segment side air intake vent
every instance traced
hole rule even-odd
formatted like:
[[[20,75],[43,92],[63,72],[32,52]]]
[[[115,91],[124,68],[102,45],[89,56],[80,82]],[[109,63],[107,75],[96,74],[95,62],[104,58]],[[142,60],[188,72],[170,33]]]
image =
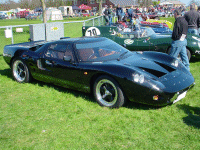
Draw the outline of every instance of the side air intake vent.
[[[167,70],[167,71],[171,72],[175,71],[175,69],[167,65],[157,62],[154,63],[156,63]]]
[[[155,76],[159,78],[160,77],[164,76],[166,73],[161,72],[156,70],[146,68],[140,67],[138,67],[145,71],[149,73],[154,75]]]

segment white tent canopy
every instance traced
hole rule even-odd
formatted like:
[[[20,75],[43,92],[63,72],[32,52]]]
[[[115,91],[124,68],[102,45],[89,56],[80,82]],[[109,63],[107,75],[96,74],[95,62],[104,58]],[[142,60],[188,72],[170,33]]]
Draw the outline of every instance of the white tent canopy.
[[[55,8],[48,8],[46,12],[47,21],[48,20],[63,20],[63,18],[61,10],[59,10]]]
[[[173,6],[173,3],[167,2],[163,2],[158,5],[164,5]]]

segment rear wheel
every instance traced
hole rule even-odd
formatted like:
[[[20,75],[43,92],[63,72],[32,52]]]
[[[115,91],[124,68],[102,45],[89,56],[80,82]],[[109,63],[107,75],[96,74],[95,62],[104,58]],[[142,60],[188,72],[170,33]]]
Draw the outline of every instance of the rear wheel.
[[[24,83],[30,82],[31,80],[31,76],[29,70],[27,66],[21,59],[17,58],[18,59],[14,59],[12,65],[12,74],[14,78],[17,82]]]
[[[117,108],[123,105],[125,101],[124,95],[118,83],[112,78],[108,76],[104,75],[105,76],[99,76],[101,77],[97,78],[94,84],[93,90],[94,96],[96,100],[101,106],[113,108]]]

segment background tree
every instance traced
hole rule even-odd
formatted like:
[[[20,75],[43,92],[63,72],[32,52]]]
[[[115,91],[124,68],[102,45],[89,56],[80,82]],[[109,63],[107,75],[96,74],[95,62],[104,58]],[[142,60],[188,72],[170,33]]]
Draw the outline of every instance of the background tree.
[[[43,23],[46,23],[47,22],[46,15],[46,6],[44,0],[41,0],[43,11]]]
[[[194,4],[198,6],[200,4],[199,1],[200,0],[190,0],[189,5]]]
[[[0,3],[0,11],[6,11],[11,9],[15,9],[15,8],[19,7],[19,3],[16,2],[12,0],[9,0],[4,3]]]
[[[101,17],[102,13],[102,0],[96,0],[97,3],[99,3],[99,11],[98,12]]]
[[[141,7],[150,7],[148,6],[152,5],[152,0],[137,0],[138,5]]]

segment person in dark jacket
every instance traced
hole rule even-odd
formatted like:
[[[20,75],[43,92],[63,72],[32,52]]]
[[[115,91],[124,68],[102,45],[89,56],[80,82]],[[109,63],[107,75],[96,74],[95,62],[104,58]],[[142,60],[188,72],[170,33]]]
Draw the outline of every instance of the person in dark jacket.
[[[185,18],[188,23],[188,33],[192,33],[196,35],[200,34],[198,33],[198,29],[200,24],[199,25],[200,21],[200,14],[195,10],[195,6],[194,5],[190,5],[190,11],[186,12],[184,15]]]
[[[105,5],[105,9],[103,13],[104,15],[104,17],[106,21],[106,25],[110,24],[109,23],[109,10],[107,5]]]
[[[116,14],[118,17],[118,21],[122,21],[122,18],[123,10],[120,6],[119,4],[116,9]]]
[[[190,70],[189,65],[189,60],[187,54],[187,52],[186,48],[187,42],[186,38],[188,30],[188,24],[184,17],[181,17],[181,13],[179,9],[176,9],[174,12],[175,21],[172,36],[172,41],[173,39],[171,46],[171,50],[169,54],[169,55],[177,58],[179,54],[183,63],[186,67],[189,71]]]

